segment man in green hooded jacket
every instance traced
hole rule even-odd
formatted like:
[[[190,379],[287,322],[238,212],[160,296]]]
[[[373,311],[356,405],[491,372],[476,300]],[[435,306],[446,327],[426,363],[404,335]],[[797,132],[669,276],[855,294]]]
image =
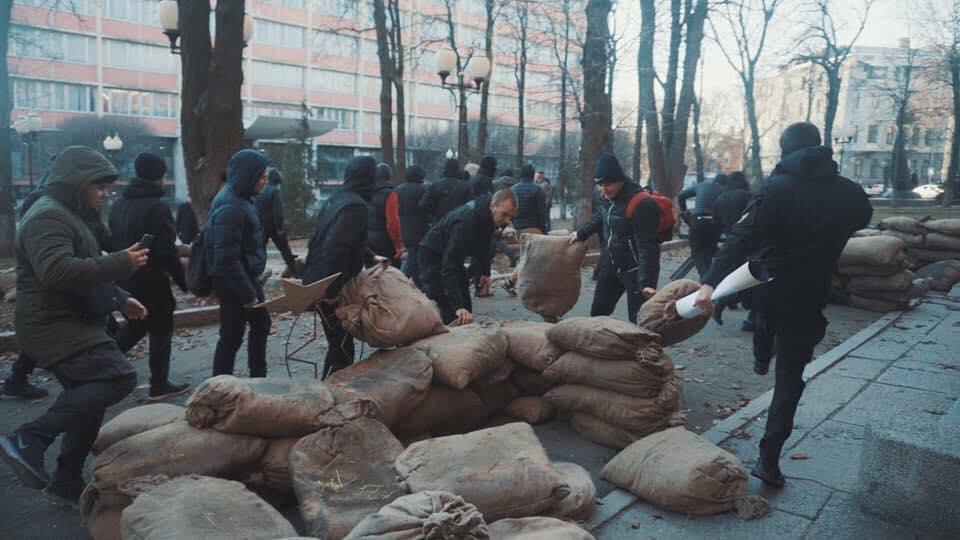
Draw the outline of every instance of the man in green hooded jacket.
[[[42,489],[47,498],[76,507],[84,484],[81,473],[87,455],[99,431],[105,409],[123,399],[136,387],[136,372],[105,328],[110,311],[119,310],[130,319],[141,319],[147,315],[145,307],[113,284],[146,264],[148,251],[136,244],[125,250],[104,255],[98,235],[104,228],[98,211],[107,197],[107,186],[118,178],[118,171],[105,157],[88,147],[72,146],[60,153],[54,162],[43,195],[22,218],[16,240],[17,299],[15,313],[15,328],[22,351],[55,376],[64,389],[49,410],[38,418],[22,425],[15,433],[0,438],[0,455],[28,487]],[[44,468],[44,452],[60,433],[64,435],[55,473],[50,478]]]

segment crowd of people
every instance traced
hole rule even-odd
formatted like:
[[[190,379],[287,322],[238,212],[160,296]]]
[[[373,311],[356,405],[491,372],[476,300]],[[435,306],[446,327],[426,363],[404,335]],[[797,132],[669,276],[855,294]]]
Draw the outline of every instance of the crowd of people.
[[[335,314],[342,287],[371,265],[395,265],[434,301],[444,323],[467,324],[473,320],[471,283],[478,295],[489,294],[492,260],[497,252],[505,252],[514,266],[517,256],[502,239],[505,227],[510,224],[519,232],[549,232],[553,188],[531,164],[498,174],[496,158],[484,157],[470,176],[456,159],[447,160],[438,179],[426,185],[427,171],[415,165],[406,168],[404,182],[393,187],[391,168],[366,156],[353,158],[346,167],[343,184],[318,210],[302,274],[288,244],[278,190],[283,178],[262,152],[247,149],[232,156],[202,229],[186,202],[175,219],[162,199],[166,163],[156,155],[142,154],[136,159],[136,176],[111,208],[108,228],[99,214],[118,172],[108,159],[88,147],[68,147],[56,157],[46,182],[24,211],[17,237],[17,281],[16,330],[22,351],[3,393],[21,397],[42,397],[46,392],[30,385],[26,377],[36,365],[53,373],[63,389],[48,411],[0,440],[0,453],[26,485],[43,490],[49,498],[75,506],[84,485],[81,472],[107,407],[120,401],[136,387],[136,373],[124,354],[150,334],[150,399],[161,399],[187,391],[187,385],[169,381],[174,302],[170,283],[188,289],[175,238],[201,244],[204,267],[219,305],[220,327],[211,374],[231,374],[246,330],[249,376],[266,377],[266,347],[271,325],[260,278],[266,268],[268,239],[278,247],[291,273],[309,284],[337,275],[316,307],[329,345],[322,377],[354,362],[354,343]],[[778,357],[775,392],[755,474],[769,484],[784,485],[777,463],[803,389],[802,372],[827,327],[823,315],[832,269],[849,235],[868,224],[872,211],[863,190],[839,175],[830,149],[822,145],[817,127],[803,122],[789,127],[781,137],[782,160],[770,177],[751,192],[742,173],[723,175],[679,193],[681,211],[694,199],[688,216],[692,254],[703,285],[696,303],[713,310],[712,289],[745,259],[764,265],[776,279],[757,290],[752,299],[756,372],[765,374],[773,357]],[[672,201],[628,178],[615,155],[603,154],[595,169],[594,217],[568,237],[571,244],[599,235],[601,244],[591,316],[610,315],[625,294],[632,323],[645,299],[656,292],[660,269],[660,245],[676,228]],[[61,453],[52,476],[44,469],[44,451],[63,433]],[[119,310],[127,321],[118,325],[110,313]]]

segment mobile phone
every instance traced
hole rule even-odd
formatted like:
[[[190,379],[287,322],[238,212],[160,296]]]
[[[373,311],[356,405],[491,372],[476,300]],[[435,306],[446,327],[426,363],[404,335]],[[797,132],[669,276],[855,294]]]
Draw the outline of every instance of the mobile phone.
[[[139,246],[144,249],[149,249],[150,246],[154,238],[154,236],[148,233],[145,233],[138,242]]]

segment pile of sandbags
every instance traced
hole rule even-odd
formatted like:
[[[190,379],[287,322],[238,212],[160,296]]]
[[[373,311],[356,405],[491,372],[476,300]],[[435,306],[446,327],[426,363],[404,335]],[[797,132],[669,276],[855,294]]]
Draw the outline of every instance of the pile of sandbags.
[[[847,243],[840,257],[832,280],[833,298],[838,301],[859,308],[879,312],[886,312],[909,308],[914,300],[929,292],[929,285],[922,279],[918,280],[907,267],[906,243],[903,239],[887,234],[889,230],[880,235],[852,237]]]
[[[517,271],[517,285],[521,302],[525,308],[544,317],[545,320],[554,321],[574,307],[580,295],[581,283],[581,267],[586,251],[586,242],[569,243],[566,237],[531,234],[522,236],[523,247]]]
[[[606,446],[622,448],[647,435],[664,429],[680,420],[680,390],[671,360],[663,353],[659,335],[642,327],[610,317],[576,317],[557,323],[546,333],[549,341],[566,352],[544,370],[543,376],[559,385],[544,394],[544,399],[561,411],[568,413],[573,426],[581,436]]]
[[[565,353],[547,338],[547,333],[554,325],[550,323],[526,321],[504,321],[502,325],[508,341],[507,357],[515,367],[508,381],[516,388],[518,397],[508,404],[504,412],[508,416],[536,425],[553,419],[556,415],[556,408],[544,399],[543,395],[558,384],[544,376],[544,371]]]

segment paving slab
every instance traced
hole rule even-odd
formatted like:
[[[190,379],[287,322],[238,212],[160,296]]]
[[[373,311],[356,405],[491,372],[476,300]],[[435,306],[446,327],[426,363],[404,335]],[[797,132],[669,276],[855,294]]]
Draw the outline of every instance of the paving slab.
[[[800,539],[811,522],[809,519],[773,509],[767,516],[746,522],[732,512],[718,515],[690,517],[664,511],[640,501],[606,524],[592,533],[598,540],[647,539],[695,539],[718,538],[757,538]]]
[[[876,427],[894,430],[909,431],[916,422],[937,422],[956,401],[943,393],[888,385],[874,382],[845,407],[834,415],[833,420],[859,426],[871,425]]]
[[[938,537],[925,534],[916,530],[884,522],[864,512],[857,503],[853,495],[839,492],[833,495],[824,507],[817,519],[807,530],[806,538],[813,539],[848,540],[861,540],[865,539],[878,540],[933,539]]]
[[[751,493],[760,495],[767,499],[773,508],[814,520],[835,491],[829,488],[812,481],[793,479],[789,481],[789,486],[785,489],[777,489],[767,486],[760,480],[751,476],[748,481],[747,490]]]
[[[931,371],[912,369],[906,369],[899,367],[889,367],[879,378],[877,382],[892,385],[906,387],[943,393],[955,399],[960,395],[960,371],[943,369],[939,373]]]
[[[876,379],[887,367],[891,365],[891,361],[887,360],[876,360],[852,356],[847,356],[833,367],[830,372],[830,376],[839,376],[871,380]]]
[[[767,418],[765,413],[745,426],[738,436],[730,436],[721,441],[718,445],[736,455],[749,468],[757,459],[759,443],[763,435]],[[803,439],[808,432],[803,429],[794,429],[785,445],[785,449],[789,450]]]
[[[854,398],[868,382],[862,379],[839,377],[833,377],[831,373],[827,373],[807,383],[799,404],[794,423],[796,428],[807,430],[814,428],[829,417],[842,406]]]
[[[860,460],[860,450],[864,436],[862,427],[827,420],[810,433],[792,449],[783,453],[780,463],[782,472],[788,479],[787,489],[791,489],[791,483],[794,478],[816,482],[829,489],[852,492],[856,489]],[[793,459],[801,456],[805,459]]]

